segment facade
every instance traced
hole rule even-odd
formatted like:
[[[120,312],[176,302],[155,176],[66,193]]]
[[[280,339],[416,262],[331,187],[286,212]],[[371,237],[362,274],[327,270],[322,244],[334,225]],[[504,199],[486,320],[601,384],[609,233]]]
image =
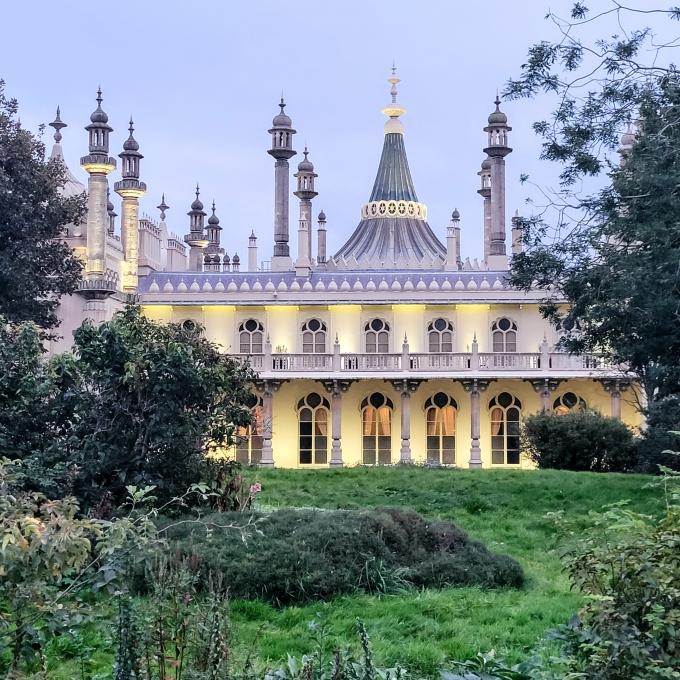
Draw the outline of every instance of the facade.
[[[100,92],[88,129],[90,153],[80,161],[88,177],[87,189],[69,172],[66,193],[89,192],[86,224],[69,226],[65,237],[85,261],[85,277],[77,294],[63,300],[61,311],[63,339],[53,343],[52,352],[68,348],[73,330],[85,319],[106,320],[129,299],[136,299],[150,318],[204,326],[206,335],[238,359],[250,362],[258,374],[253,424],[233,453],[240,461],[264,466],[311,467],[416,462],[474,468],[529,466],[519,447],[520,422],[525,415],[543,409],[561,412],[586,406],[639,425],[627,374],[596,356],[572,356],[554,350],[558,337],[538,312],[543,291],[519,292],[507,286],[508,260],[505,195],[505,166],[511,129],[498,99],[485,127],[486,143],[480,174],[482,261],[461,258],[459,212],[454,210],[441,240],[427,221],[427,207],[417,197],[405,150],[402,106],[397,101],[397,78],[393,68],[383,148],[373,188],[353,233],[334,256],[326,252],[326,214],[313,215],[317,175],[306,148],[293,176],[298,211],[296,249],[290,249],[291,158],[295,155],[293,126],[282,99],[269,131],[274,169],[274,233],[270,259],[260,261],[256,234],[249,236],[245,262],[221,246],[221,228],[214,201],[208,219],[198,186],[188,212],[187,234],[182,239],[167,229],[165,195],[159,204],[160,220],[138,215],[138,202],[147,187],[140,179],[141,155],[131,122],[121,155],[122,176],[112,187],[122,200],[120,229],[107,181],[117,164],[109,154],[109,127]],[[510,256],[521,251],[520,220],[512,218]],[[61,157],[61,119],[57,114],[53,155]]]

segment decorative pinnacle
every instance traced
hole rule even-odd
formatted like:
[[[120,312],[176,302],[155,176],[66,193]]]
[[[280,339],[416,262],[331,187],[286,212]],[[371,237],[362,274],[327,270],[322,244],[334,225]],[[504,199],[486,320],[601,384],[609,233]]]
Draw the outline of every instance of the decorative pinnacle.
[[[283,115],[284,111],[286,105],[284,100],[283,91],[281,94],[281,97],[279,105],[279,106]]]
[[[129,123],[129,127],[130,137],[134,136],[133,135],[134,130],[134,126],[132,117],[131,115]]]
[[[166,205],[165,198],[164,194],[163,192],[161,203],[156,208],[160,210],[160,218],[163,222],[166,218],[165,211],[169,209],[170,206]]]
[[[197,199],[199,198],[200,190],[199,185],[197,182],[195,193]]]
[[[62,137],[60,130],[68,126],[62,121],[60,117],[60,108],[58,105],[56,111],[56,118],[52,123],[48,124],[55,129],[54,139],[57,144],[61,141]]]
[[[397,85],[401,80],[396,74],[396,66],[393,62],[391,77],[387,79],[391,86],[390,92],[391,96],[391,105],[381,110],[383,114],[391,118],[397,118],[405,113],[406,109],[398,105],[397,100],[397,93],[398,95]]]
[[[215,200],[213,198],[212,205],[212,213],[215,214],[216,208]]]
[[[500,100],[498,91],[497,89],[496,97],[494,101],[494,103],[496,106],[496,111],[499,112],[500,110],[500,106],[501,100]]]

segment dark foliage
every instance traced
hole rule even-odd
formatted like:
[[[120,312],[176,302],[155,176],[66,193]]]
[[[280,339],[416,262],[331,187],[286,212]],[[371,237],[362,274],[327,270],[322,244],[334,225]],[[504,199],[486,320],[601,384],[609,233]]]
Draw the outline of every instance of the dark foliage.
[[[539,468],[548,468],[578,471],[607,472],[625,472],[634,469],[636,464],[635,441],[633,434],[623,422],[593,411],[574,411],[561,415],[545,412],[529,415],[524,421],[523,431],[524,447],[527,453]]]
[[[85,196],[65,197],[59,193],[66,180],[65,168],[59,159],[46,160],[44,144],[30,132],[22,128],[17,118],[17,102],[4,96],[4,81],[0,80],[0,313],[13,322],[31,320],[44,330],[57,326],[56,311],[60,296],[75,291],[80,278],[82,266],[80,260],[67,244],[59,240],[68,224],[81,222],[85,211]]]
[[[671,396],[649,405],[646,412],[646,426],[637,444],[637,463],[639,471],[658,474],[660,465],[675,470],[680,470],[680,455],[673,452],[680,452],[680,400],[679,396]]]
[[[215,527],[208,537],[204,528],[198,528],[189,523],[181,523],[170,529],[170,538],[178,559],[186,561],[202,573],[221,572],[229,585],[231,596],[237,598],[259,598],[280,605],[330,598],[352,592],[384,593],[410,587],[440,587],[473,585],[485,587],[520,587],[524,581],[522,569],[512,558],[489,552],[484,545],[469,538],[461,529],[449,522],[428,520],[413,511],[393,508],[380,508],[368,511],[280,510],[267,515],[253,513],[256,525],[244,544],[238,531],[218,529],[222,525],[243,521],[244,514],[225,513],[206,517],[204,522]]]

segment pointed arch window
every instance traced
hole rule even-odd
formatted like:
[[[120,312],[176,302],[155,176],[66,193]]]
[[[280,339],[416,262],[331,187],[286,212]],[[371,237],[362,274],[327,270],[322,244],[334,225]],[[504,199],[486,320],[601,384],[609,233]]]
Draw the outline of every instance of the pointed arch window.
[[[327,325],[318,319],[314,318],[309,320],[302,325],[302,343],[303,353],[326,354]]]
[[[361,402],[362,424],[362,459],[364,465],[391,464],[391,454],[392,442],[391,437],[393,405],[392,401],[380,393],[375,392]]]
[[[239,329],[239,339],[240,353],[251,355],[263,353],[264,339],[264,327],[262,323],[254,319],[250,319],[240,324]]]
[[[330,406],[329,401],[317,393],[312,393],[299,400],[297,407],[298,417],[299,464],[304,465],[315,464],[319,465],[328,463],[328,429]]]
[[[492,342],[493,352],[508,353],[517,351],[517,324],[509,318],[504,317],[495,321],[492,325]]]
[[[366,353],[389,353],[389,342],[390,326],[386,321],[377,318],[371,320],[365,324],[364,328],[365,338]]]
[[[452,397],[440,391],[429,398],[425,403],[426,425],[426,440],[427,462],[436,465],[455,465],[456,431],[457,403]]]
[[[257,403],[251,408],[251,423],[246,427],[239,427],[236,432],[235,459],[240,463],[244,465],[256,465],[260,463],[262,455],[263,435],[263,401],[261,397],[257,397]]]
[[[430,353],[448,353],[453,352],[453,326],[451,322],[443,318],[436,318],[428,326],[428,344]]]
[[[572,411],[587,410],[587,404],[585,400],[572,392],[566,392],[554,400],[553,405],[553,412],[558,415],[563,415]]]
[[[520,425],[522,404],[519,400],[508,392],[502,392],[489,402],[491,433],[492,465],[520,465]]]

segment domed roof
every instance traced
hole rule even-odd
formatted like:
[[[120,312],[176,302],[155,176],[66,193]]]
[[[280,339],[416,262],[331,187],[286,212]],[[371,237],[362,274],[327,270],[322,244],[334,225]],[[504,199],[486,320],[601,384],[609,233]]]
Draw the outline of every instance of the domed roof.
[[[240,258],[237,253],[235,253],[232,259],[232,262],[236,264],[240,263]]]
[[[318,221],[323,222],[327,221],[326,220],[326,215],[324,211],[322,209],[318,215]]]
[[[456,207],[452,213],[452,219],[455,220],[461,219],[460,218],[460,213]]]
[[[204,206],[203,205],[199,198],[199,187],[197,184],[196,191],[196,197],[194,201],[192,202],[191,206],[191,210],[198,211],[202,211]]]
[[[103,100],[101,94],[101,88],[99,88],[97,94],[98,95],[96,99],[98,103],[97,109],[91,114],[90,119],[92,123],[99,123],[108,124],[108,116],[101,107],[101,103]]]
[[[488,120],[489,125],[498,125],[507,124],[507,115],[500,110],[500,100],[497,95],[495,102],[496,108],[494,112],[489,115]]]
[[[305,146],[304,154],[304,158],[298,165],[298,171],[303,172],[314,172],[314,166],[312,162],[308,158],[308,151]]]
[[[130,134],[128,139],[124,142],[123,147],[124,151],[139,151],[139,146],[138,142],[134,139],[133,134],[134,130],[132,117],[130,118],[129,129]]]
[[[212,214],[209,218],[208,220],[208,224],[211,225],[215,226],[219,225],[219,219],[215,212],[216,208],[215,207],[215,203],[213,200],[212,209]]]
[[[284,112],[285,107],[285,103],[282,96],[279,106],[281,110],[273,119],[272,123],[274,127],[289,127],[292,125],[292,121],[290,117]]]
[[[482,162],[481,166],[482,170],[490,170],[491,168],[491,159],[487,156]]]

